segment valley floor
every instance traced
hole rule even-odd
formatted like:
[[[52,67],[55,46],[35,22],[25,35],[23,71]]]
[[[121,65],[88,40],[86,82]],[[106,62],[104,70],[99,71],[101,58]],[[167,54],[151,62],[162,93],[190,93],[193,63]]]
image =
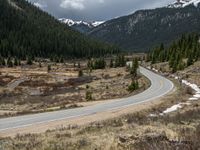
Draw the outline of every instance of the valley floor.
[[[74,66],[73,62],[65,63],[63,64],[59,63],[42,63],[39,68],[39,63],[35,63],[31,66],[26,65],[22,65],[22,67],[6,68],[0,68],[0,117],[20,115],[24,114],[41,112],[50,111],[73,108],[77,107],[81,107],[106,100],[130,96],[147,89],[150,84],[148,80],[143,75],[138,78],[140,88],[132,93],[128,92],[128,87],[131,83],[132,80],[130,74],[127,70],[126,67],[101,69],[90,72],[86,69],[87,61],[81,61],[80,63],[81,65],[79,69],[78,63]],[[78,75],[80,69],[83,70],[83,76],[79,77]],[[47,69],[49,64],[51,64],[51,69],[49,72]],[[89,94],[89,97],[86,95]]]
[[[14,150],[22,149],[26,150],[31,149],[45,150],[61,149],[65,150],[72,149],[100,149],[104,150],[113,149],[134,149],[138,150],[155,149],[162,149],[166,150],[171,149],[181,149],[185,150],[192,149],[199,149],[200,147],[199,141],[200,135],[200,100],[189,100],[193,95],[196,92],[188,86],[179,82],[180,80],[172,79],[177,87],[176,91],[163,98],[158,101],[146,105],[140,109],[133,107],[129,109],[130,111],[125,114],[119,114],[112,119],[105,119],[105,121],[96,121],[90,124],[80,125],[75,123],[71,125],[61,127],[53,130],[49,130],[44,133],[36,134],[23,134],[8,138],[1,138],[0,142],[3,149]],[[184,75],[187,71],[187,75],[184,79],[192,83],[199,83],[192,77],[198,74],[199,61],[188,69],[182,71]],[[171,107],[181,103],[181,107]],[[181,76],[181,72],[177,73]]]

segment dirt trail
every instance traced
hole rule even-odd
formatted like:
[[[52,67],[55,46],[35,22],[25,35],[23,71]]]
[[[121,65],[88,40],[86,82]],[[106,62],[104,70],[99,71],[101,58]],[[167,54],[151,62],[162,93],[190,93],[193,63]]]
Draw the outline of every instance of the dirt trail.
[[[8,82],[7,88],[11,89],[9,90],[14,90],[19,84],[24,82],[28,80],[30,80],[26,77],[22,77],[20,78],[15,80],[9,83]]]

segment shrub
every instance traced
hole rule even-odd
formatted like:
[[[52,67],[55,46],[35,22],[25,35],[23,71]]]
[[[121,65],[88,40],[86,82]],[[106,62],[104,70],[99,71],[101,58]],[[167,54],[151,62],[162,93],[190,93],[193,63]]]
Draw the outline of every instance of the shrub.
[[[136,80],[132,81],[133,82],[129,85],[128,90],[128,91],[132,92],[138,89],[139,88],[139,84],[138,81],[134,81]]]
[[[78,75],[80,77],[84,76],[83,75],[83,71],[81,70],[79,70]]]
[[[89,89],[89,85],[86,85],[86,89]]]
[[[50,66],[49,64],[47,68],[48,72],[51,71],[51,64]]]
[[[86,99],[87,101],[91,101],[93,99],[92,96],[92,92],[88,91],[86,93]]]

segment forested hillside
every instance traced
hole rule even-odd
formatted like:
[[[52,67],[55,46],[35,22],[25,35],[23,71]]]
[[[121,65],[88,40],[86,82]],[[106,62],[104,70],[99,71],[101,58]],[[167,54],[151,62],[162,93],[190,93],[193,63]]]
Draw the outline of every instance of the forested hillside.
[[[156,46],[157,44],[162,42],[167,45],[171,43],[171,42],[179,37],[183,34],[194,32],[199,34],[200,28],[200,5],[196,7],[192,5],[182,8],[160,8],[149,10],[141,10],[134,13],[130,15],[118,18],[108,21],[93,29],[89,34],[89,36],[94,37],[100,40],[116,44],[121,47],[127,50],[132,51],[137,51],[141,52],[147,51],[152,48]]]
[[[8,57],[16,57],[20,59],[25,59],[28,57],[42,57],[46,58],[54,56],[60,57],[71,58],[94,57],[102,56],[111,54],[118,53],[119,49],[113,46],[108,45],[93,40],[77,32],[56,20],[56,19],[44,12],[40,10],[31,4],[24,0],[11,0],[12,4],[6,0],[0,0],[0,56],[5,58]]]
[[[192,33],[194,34],[183,35],[179,40],[175,41],[167,48],[165,48],[163,44],[153,49],[150,53],[149,58],[152,62],[152,64],[160,62],[164,62],[168,61],[169,62],[169,66],[171,67],[173,72],[176,72],[177,70],[181,70],[188,66],[192,65],[194,62],[200,59],[200,39],[198,34],[196,34]]]

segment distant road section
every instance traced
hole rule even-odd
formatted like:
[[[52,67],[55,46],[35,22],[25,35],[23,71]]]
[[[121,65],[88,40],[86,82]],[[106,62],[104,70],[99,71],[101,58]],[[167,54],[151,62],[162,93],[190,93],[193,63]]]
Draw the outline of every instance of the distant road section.
[[[23,78],[17,79],[8,84],[7,87],[8,88],[12,90],[13,90],[22,83],[29,80],[27,79],[29,78],[24,77]]]
[[[0,133],[3,131],[9,131],[9,129],[20,128],[43,123],[47,123],[60,120],[65,120],[73,118],[76,118],[84,116],[91,115],[96,113],[103,112],[116,109],[120,109],[125,108],[132,105],[135,105],[156,99],[165,95],[171,91],[174,87],[173,83],[169,80],[153,72],[142,67],[140,67],[140,72],[145,76],[151,81],[151,86],[145,91],[137,95],[132,96],[127,98],[117,99],[115,101],[103,102],[103,103],[91,106],[73,109],[64,110],[53,112],[42,113],[38,114],[21,116],[8,118],[0,119]]]

